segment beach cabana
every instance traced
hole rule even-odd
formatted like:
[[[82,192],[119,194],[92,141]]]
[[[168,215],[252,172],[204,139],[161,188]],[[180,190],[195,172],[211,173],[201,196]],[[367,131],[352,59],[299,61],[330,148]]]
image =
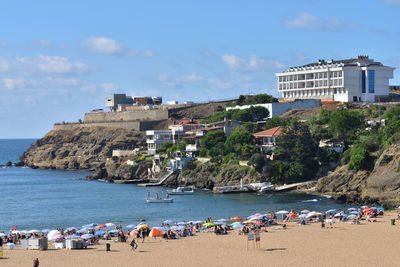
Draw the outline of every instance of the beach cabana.
[[[149,236],[152,237],[156,237],[163,236],[163,232],[162,231],[155,228],[154,228],[150,231]]]

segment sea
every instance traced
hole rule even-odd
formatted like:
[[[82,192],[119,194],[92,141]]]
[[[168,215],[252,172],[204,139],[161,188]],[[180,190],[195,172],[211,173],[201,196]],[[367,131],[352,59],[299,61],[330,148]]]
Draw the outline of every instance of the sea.
[[[150,225],[155,226],[159,225],[165,220],[183,221],[227,218],[237,216],[244,218],[255,213],[266,213],[270,211],[289,210],[294,209],[298,211],[306,209],[324,212],[329,209],[346,210],[353,206],[337,203],[324,196],[300,193],[262,194],[251,193],[237,194],[214,194],[209,191],[197,190],[194,195],[174,196],[174,203],[146,203],[145,199],[148,191],[153,196],[157,193],[161,196],[165,196],[167,188],[163,187],[155,187],[147,188],[129,184],[117,184],[95,181],[81,180],[91,173],[84,171],[70,171],[33,169],[22,167],[4,167],[0,167],[0,231],[8,232],[12,226],[17,226],[19,230],[46,229],[77,227],[92,223],[102,224],[110,222],[124,226],[131,224],[137,224],[143,219]],[[18,162],[21,155],[36,139],[0,139],[0,165],[4,165],[7,161]]]

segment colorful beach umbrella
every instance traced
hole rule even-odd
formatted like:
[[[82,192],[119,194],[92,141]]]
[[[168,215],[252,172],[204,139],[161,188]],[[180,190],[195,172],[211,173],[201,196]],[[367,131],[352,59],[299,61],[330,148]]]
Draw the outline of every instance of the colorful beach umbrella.
[[[108,226],[106,225],[99,225],[94,227],[97,229],[105,228]]]
[[[240,228],[244,227],[244,224],[240,223],[235,223],[231,225],[233,228]]]
[[[239,221],[243,220],[239,217],[237,215],[236,217],[232,217],[231,220],[235,220]]]
[[[215,226],[215,224],[210,222],[206,223],[203,223],[203,226],[210,227]]]
[[[138,225],[137,228],[138,229],[145,228],[149,228],[149,225],[145,224],[140,224],[142,225]]]
[[[292,213],[287,216],[290,218],[296,218],[299,216],[297,214],[293,213]]]
[[[94,237],[94,235],[90,234],[84,234],[86,235],[82,235],[81,238],[84,239],[90,239]]]

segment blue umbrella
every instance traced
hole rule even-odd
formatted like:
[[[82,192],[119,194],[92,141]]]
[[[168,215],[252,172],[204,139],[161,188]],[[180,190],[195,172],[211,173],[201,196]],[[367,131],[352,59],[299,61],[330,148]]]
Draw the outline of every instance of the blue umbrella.
[[[94,237],[94,235],[90,234],[84,234],[86,235],[82,235],[81,238],[84,239],[89,239]]]
[[[377,210],[384,210],[384,208],[382,207],[378,207]]]
[[[78,235],[70,235],[65,238],[67,239],[78,239],[81,237]]]
[[[118,233],[120,231],[118,230],[114,229],[116,230],[110,230],[109,233]]]
[[[176,222],[172,220],[166,220],[162,223],[167,224],[173,224]]]
[[[358,209],[354,208],[349,208],[348,211],[356,211]]]
[[[359,212],[357,211],[353,211],[349,213],[354,215],[356,214],[359,214]]]
[[[40,231],[43,233],[48,233],[52,230],[48,229],[44,229]]]
[[[224,225],[226,223],[222,222],[216,222],[213,224],[218,225]]]
[[[172,225],[171,230],[183,230],[186,228],[183,226],[173,226]]]
[[[99,231],[95,232],[95,235],[104,235],[106,232],[102,230],[103,231]]]
[[[161,231],[165,231],[170,230],[170,228],[165,226],[161,227],[154,227],[151,229],[157,229]]]
[[[131,229],[135,228],[137,226],[133,224],[129,224],[131,225],[127,225],[126,228]]]
[[[332,213],[336,211],[336,209],[331,209],[325,212],[326,213]]]
[[[86,233],[91,230],[93,229],[85,228],[83,228],[78,231],[76,232],[79,233]]]
[[[226,219],[218,219],[217,222],[226,222],[228,220]]]
[[[234,228],[240,228],[245,226],[241,223],[237,223],[230,225]]]
[[[352,214],[347,217],[349,218],[355,218],[357,216],[354,214]]]
[[[300,219],[305,219],[307,216],[307,214],[302,214],[297,217]]]
[[[178,225],[187,225],[189,223],[183,222],[178,222]]]

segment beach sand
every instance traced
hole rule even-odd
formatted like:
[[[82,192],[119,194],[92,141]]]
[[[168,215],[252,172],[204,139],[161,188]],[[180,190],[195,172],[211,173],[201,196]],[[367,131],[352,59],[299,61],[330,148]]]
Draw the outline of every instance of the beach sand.
[[[177,240],[163,240],[150,238],[143,243],[139,242],[139,248],[132,252],[129,243],[115,243],[111,240],[111,252],[105,252],[105,241],[86,250],[59,250],[51,249],[44,251],[21,250],[18,245],[15,250],[4,250],[4,259],[0,259],[0,266],[32,266],[33,258],[39,257],[41,267],[74,266],[115,266],[257,266],[400,266],[400,258],[399,243],[400,239],[400,222],[396,221],[396,225],[392,226],[389,220],[395,217],[395,213],[391,213],[373,223],[367,223],[362,220],[360,225],[352,225],[347,222],[339,222],[335,224],[333,229],[321,229],[319,223],[302,226],[295,224],[289,223],[286,230],[273,230],[270,226],[267,233],[261,232],[260,249],[253,249],[253,243],[249,243],[249,249],[247,249],[247,236],[237,235],[234,231],[226,236],[217,236],[212,233],[199,233],[193,237],[188,237]],[[48,248],[53,248],[50,244]]]

